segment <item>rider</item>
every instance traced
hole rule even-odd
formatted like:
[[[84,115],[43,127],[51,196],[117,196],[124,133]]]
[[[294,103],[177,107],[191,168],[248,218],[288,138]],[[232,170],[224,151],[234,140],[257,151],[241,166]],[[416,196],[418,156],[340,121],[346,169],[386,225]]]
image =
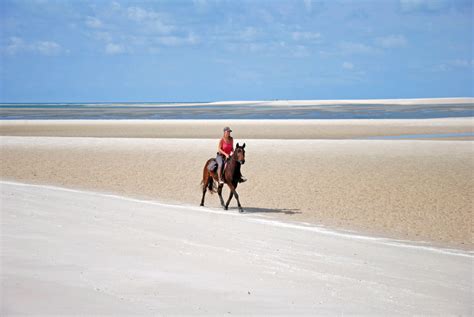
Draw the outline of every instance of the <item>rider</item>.
[[[233,137],[229,134],[233,131],[227,126],[223,129],[224,135],[220,140],[218,146],[218,150],[217,154],[216,159],[218,166],[218,181],[220,185],[224,183],[222,176],[224,161],[225,160],[229,159],[233,152]],[[246,180],[242,175],[239,182],[245,182]]]

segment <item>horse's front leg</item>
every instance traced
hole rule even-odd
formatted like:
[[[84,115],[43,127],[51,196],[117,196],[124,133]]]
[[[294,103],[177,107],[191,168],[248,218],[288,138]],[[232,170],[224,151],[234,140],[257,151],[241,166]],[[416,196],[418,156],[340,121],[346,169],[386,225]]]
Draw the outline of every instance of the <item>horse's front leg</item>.
[[[223,206],[225,210],[228,210],[228,206],[230,202],[230,201],[232,198],[234,194],[232,190],[229,195],[229,197],[226,204],[224,205],[226,206]]]
[[[234,185],[229,184],[229,189],[230,187],[231,192],[229,196],[229,198],[226,204],[225,209],[227,210],[229,203],[233,196],[235,196],[236,199],[238,204],[239,212],[244,212],[244,211],[241,205],[239,200],[239,196]]]

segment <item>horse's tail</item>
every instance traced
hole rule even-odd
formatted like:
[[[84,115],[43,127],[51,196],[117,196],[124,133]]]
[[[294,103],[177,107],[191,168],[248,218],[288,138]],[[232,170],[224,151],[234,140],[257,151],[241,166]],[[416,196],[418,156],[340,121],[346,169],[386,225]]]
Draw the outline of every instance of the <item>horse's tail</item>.
[[[209,159],[206,163],[203,170],[203,178],[201,182],[202,187],[203,191],[204,191],[206,187],[211,193],[215,193],[216,191],[216,186],[214,185],[214,181],[212,175],[211,177],[209,170],[208,171],[208,166],[209,162],[213,159]]]

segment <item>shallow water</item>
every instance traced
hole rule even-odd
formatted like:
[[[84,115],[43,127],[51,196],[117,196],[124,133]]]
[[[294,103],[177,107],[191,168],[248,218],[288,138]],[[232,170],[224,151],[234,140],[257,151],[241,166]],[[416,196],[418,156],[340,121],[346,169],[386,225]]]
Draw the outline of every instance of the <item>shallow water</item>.
[[[419,119],[457,117],[474,117],[474,104],[440,104],[418,105],[357,104],[323,105],[282,105],[274,106],[258,103],[250,104],[216,105],[205,103],[196,103],[191,106],[183,106],[171,103],[162,104],[158,103],[100,103],[66,104],[0,104],[0,120],[6,120],[83,119],[119,120],[138,119],[160,120],[171,119],[267,119]]]
[[[466,133],[458,133],[436,134],[407,134],[403,135],[381,136],[371,137],[361,138],[362,139],[370,140],[374,140],[401,139],[434,139],[445,138],[474,137],[474,132],[470,132]]]

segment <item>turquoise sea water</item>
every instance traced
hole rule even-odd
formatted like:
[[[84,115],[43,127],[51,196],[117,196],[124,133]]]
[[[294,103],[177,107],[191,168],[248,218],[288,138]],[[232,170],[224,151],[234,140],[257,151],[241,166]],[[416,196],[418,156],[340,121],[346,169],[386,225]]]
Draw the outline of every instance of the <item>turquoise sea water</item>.
[[[61,120],[83,119],[120,120],[141,119],[154,120],[177,119],[253,119],[257,120],[264,119],[413,119],[459,117],[474,117],[474,107],[473,103],[459,104],[400,105],[375,104],[305,105],[300,106],[288,105],[271,106],[258,103],[250,104],[216,105],[205,103],[195,103],[191,106],[183,106],[178,103],[51,103],[47,104],[40,103],[36,104],[0,104],[0,120],[46,120],[50,119]]]
[[[362,138],[360,139],[371,140],[389,140],[412,139],[438,139],[449,138],[470,137],[474,137],[474,132],[468,132],[466,133],[457,133],[435,134],[410,134],[398,135],[384,136],[368,137]]]

